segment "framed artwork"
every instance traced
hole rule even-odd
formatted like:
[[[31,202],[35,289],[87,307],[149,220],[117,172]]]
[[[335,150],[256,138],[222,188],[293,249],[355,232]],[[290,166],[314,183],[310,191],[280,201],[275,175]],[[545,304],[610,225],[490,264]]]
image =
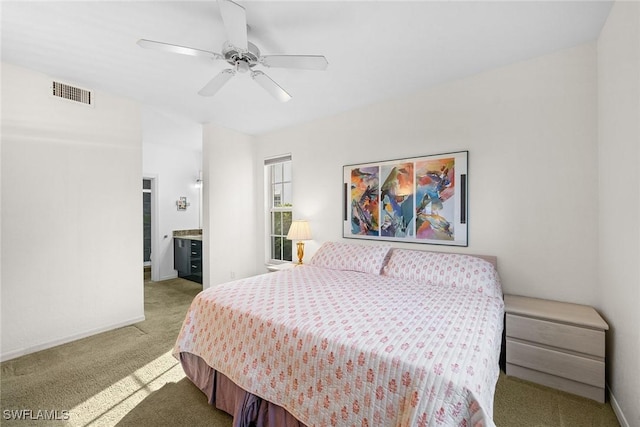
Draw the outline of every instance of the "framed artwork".
[[[343,166],[344,205],[343,214],[343,237],[350,238],[398,241],[402,242],[462,246],[468,246],[467,219],[468,219],[467,188],[468,150],[420,157]]]
[[[176,202],[177,210],[186,210],[187,208],[190,204],[187,200],[187,197],[183,196],[182,195]]]

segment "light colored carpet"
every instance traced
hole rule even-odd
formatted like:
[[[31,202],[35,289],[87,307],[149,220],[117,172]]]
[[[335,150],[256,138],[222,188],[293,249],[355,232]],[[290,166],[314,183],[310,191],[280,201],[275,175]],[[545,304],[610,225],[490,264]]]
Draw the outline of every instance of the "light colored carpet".
[[[0,425],[5,426],[136,426],[200,426],[231,427],[231,417],[209,406],[204,395],[185,377],[180,365],[170,353],[190,302],[201,288],[198,284],[180,279],[145,283],[145,322],[104,333],[2,363],[0,382]],[[494,415],[497,426],[540,427],[606,427],[619,425],[609,404],[602,404],[502,375],[497,386]],[[37,419],[39,410],[68,420],[51,421],[39,420],[11,420],[11,414],[21,414]]]
[[[501,373],[497,386],[494,407],[494,420],[497,426],[546,427],[620,427],[610,403],[601,404],[595,401],[508,376]]]

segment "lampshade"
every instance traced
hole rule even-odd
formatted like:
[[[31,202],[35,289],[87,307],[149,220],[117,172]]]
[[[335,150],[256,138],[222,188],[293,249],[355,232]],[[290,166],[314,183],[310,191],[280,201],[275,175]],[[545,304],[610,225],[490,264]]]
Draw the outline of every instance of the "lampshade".
[[[288,232],[287,239],[290,240],[310,240],[312,237],[310,227],[308,221],[304,220],[294,220],[291,225]]]

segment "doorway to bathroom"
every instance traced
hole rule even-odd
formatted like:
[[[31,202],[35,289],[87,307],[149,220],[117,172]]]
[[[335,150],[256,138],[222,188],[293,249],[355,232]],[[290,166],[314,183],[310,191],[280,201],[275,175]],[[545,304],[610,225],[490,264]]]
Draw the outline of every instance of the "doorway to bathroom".
[[[143,181],[143,255],[144,280],[151,280],[152,230],[152,180],[144,178]]]

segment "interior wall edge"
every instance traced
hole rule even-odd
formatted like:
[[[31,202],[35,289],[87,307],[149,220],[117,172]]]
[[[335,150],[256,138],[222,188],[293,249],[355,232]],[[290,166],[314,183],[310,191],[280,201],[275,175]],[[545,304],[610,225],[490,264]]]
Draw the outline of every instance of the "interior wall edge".
[[[0,362],[4,362],[22,356],[51,348],[95,335],[101,333],[128,326],[130,326],[145,320],[145,316],[143,314],[142,316],[138,316],[125,321],[115,323],[101,327],[92,329],[60,338],[47,342],[32,346],[6,352],[0,354]]]
[[[609,397],[612,408],[621,426],[622,427],[631,427],[624,414],[623,411],[615,397],[615,396],[610,388],[609,384],[607,384],[607,389],[609,393]]]

